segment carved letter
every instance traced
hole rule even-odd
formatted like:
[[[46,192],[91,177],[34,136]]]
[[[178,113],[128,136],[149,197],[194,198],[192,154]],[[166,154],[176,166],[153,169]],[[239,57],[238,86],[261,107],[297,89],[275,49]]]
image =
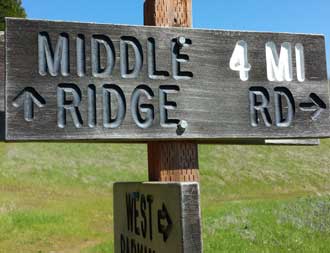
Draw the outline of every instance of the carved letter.
[[[297,78],[299,82],[304,82],[305,80],[305,63],[304,52],[304,48],[302,44],[301,43],[297,43],[295,47],[296,60],[296,64]]]
[[[151,127],[154,119],[154,109],[153,105],[149,104],[143,104],[139,105],[141,95],[144,95],[148,100],[152,99],[154,95],[153,92],[148,86],[144,85],[139,85],[134,91],[132,95],[131,102],[131,111],[134,122],[136,123],[138,127],[145,129]],[[142,117],[140,112],[144,113],[146,115],[144,120]]]
[[[49,37],[48,33],[44,32],[40,32],[38,36],[38,46],[39,74],[43,76],[47,75],[47,69],[51,76],[57,76],[61,65],[61,72],[62,76],[69,76],[69,39],[67,34],[61,33],[58,39],[55,51],[54,53],[53,51]]]
[[[172,64],[173,78],[176,80],[189,80],[193,77],[193,73],[191,72],[181,71],[181,64],[189,62],[189,56],[185,54],[180,54],[180,50],[185,47],[189,47],[192,43],[191,40],[187,39],[183,37],[179,37],[178,39],[174,39],[172,42]]]
[[[148,206],[149,222],[148,220],[149,226],[149,237],[152,242],[153,238],[153,228],[152,230],[153,224],[152,215],[153,215],[152,211],[153,199],[154,201],[153,196],[149,195],[147,197]]]
[[[263,120],[266,126],[269,127],[271,126],[272,122],[271,123],[271,118],[268,110],[269,102],[269,94],[265,88],[261,87],[251,87],[249,91],[250,112],[250,114],[251,126],[256,127],[258,126],[259,122],[258,112],[260,112]],[[261,102],[258,101],[258,97],[261,98]]]
[[[144,194],[142,194],[140,202],[140,207],[142,219],[141,224],[141,230],[143,238],[145,239],[147,235],[147,213],[146,215],[147,203],[146,198]]]
[[[74,125],[76,128],[80,128],[83,124],[80,112],[78,107],[79,107],[81,100],[81,93],[79,89],[76,85],[72,84],[60,84],[57,89],[57,96],[58,118],[58,127],[63,128],[65,127],[66,123],[66,111],[69,111],[71,115]],[[70,93],[72,95],[73,99],[72,101],[68,101],[66,98],[66,93]]]
[[[80,34],[77,36],[76,43],[76,47],[77,55],[76,53],[77,67],[77,74],[79,77],[83,77],[84,76],[86,71],[85,60],[85,39],[84,35]]]
[[[160,125],[165,128],[177,127],[178,124],[180,120],[176,119],[169,119],[168,116],[168,110],[173,110],[178,106],[175,102],[167,100],[167,94],[175,94],[179,92],[179,87],[175,85],[164,85],[159,87],[159,101],[160,121]]]
[[[133,210],[134,208],[134,199],[132,195],[132,193],[126,193],[126,208],[127,226],[127,230],[131,232],[133,232],[133,228],[134,214]]]
[[[266,54],[267,70],[268,80],[271,81],[283,82],[284,81],[292,81],[293,79],[292,68],[292,55],[291,44],[287,42],[283,43],[281,46],[280,58],[278,55],[275,43],[273,42],[270,42],[266,43]]]
[[[94,128],[96,125],[96,90],[95,85],[92,85],[92,84],[88,86],[88,124],[90,128]]]
[[[155,41],[153,38],[149,38],[148,41],[147,45],[148,53],[148,74],[150,79],[156,79],[163,80],[167,79],[168,76],[169,78],[169,73],[166,71],[158,71],[156,65],[156,50]]]
[[[134,211],[133,209],[134,215],[134,231],[136,235],[140,235],[140,229],[138,225],[139,213],[138,206],[137,204],[139,200],[139,196],[141,195],[138,194],[134,196],[134,203],[133,207]]]
[[[105,128],[118,128],[122,123],[125,117],[126,113],[126,102],[124,94],[120,87],[116,85],[112,84],[107,84],[103,86],[103,124]],[[116,115],[113,119],[112,117],[112,107],[113,103],[112,99],[112,95],[116,96],[117,104],[117,111]]]
[[[115,51],[112,42],[107,36],[103,35],[94,35],[91,40],[91,44],[92,64],[92,73],[94,77],[104,78],[107,77],[111,76],[113,69],[115,65]],[[106,60],[105,67],[101,67],[101,53],[100,55],[101,49],[101,45],[103,46],[106,52]]]
[[[243,81],[247,81],[249,78],[249,71],[251,70],[251,66],[248,61],[248,47],[246,42],[242,40],[239,40],[236,45],[232,56],[230,60],[230,69],[236,71],[238,71],[240,75],[240,79]]]
[[[283,87],[278,87],[274,89],[275,109],[275,125],[278,127],[289,127],[291,124],[293,120],[295,112],[295,106],[292,94],[291,93],[287,88]],[[283,113],[282,97],[286,100],[287,114],[286,118],[284,118]]]
[[[124,78],[134,78],[138,77],[143,65],[143,55],[142,48],[138,40],[133,37],[122,37],[120,41],[120,49],[121,57],[120,55],[121,65],[121,76]],[[135,61],[134,66],[131,70],[130,68],[128,46],[131,46],[133,49],[135,57]]]

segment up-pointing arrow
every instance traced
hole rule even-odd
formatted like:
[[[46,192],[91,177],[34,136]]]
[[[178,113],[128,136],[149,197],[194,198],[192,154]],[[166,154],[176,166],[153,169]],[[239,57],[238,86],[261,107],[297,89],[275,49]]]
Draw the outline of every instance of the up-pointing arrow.
[[[44,99],[41,96],[35,89],[31,87],[26,87],[28,88],[24,88],[14,99],[12,103],[14,107],[18,108],[22,106],[24,107],[24,119],[29,122],[33,120],[34,116],[34,104],[40,108],[43,107],[46,103]]]
[[[321,114],[327,107],[326,105],[320,97],[314,93],[311,93],[310,96],[309,96],[312,102],[302,103],[300,105],[300,109],[303,111],[309,112],[313,112],[311,116],[312,120],[315,121],[319,118]]]
[[[158,232],[163,235],[163,239],[165,243],[166,242],[172,229],[172,224],[173,224],[166,207],[164,203],[162,206],[162,210],[158,210]],[[162,221],[166,221],[166,225],[162,224]]]

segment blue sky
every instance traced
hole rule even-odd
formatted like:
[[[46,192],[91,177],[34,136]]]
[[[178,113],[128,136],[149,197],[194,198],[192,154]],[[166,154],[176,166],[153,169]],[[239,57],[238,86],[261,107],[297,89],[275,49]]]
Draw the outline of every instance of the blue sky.
[[[326,35],[327,41],[327,51],[329,56],[330,47],[329,43],[330,35],[330,0],[324,0],[238,0],[234,1],[230,0],[193,0],[193,27],[200,28],[225,29],[263,31],[286,32],[313,33]],[[23,5],[27,12],[29,18],[74,21],[79,21],[121,24],[134,24],[139,25],[143,24],[143,0],[93,0],[23,0]]]

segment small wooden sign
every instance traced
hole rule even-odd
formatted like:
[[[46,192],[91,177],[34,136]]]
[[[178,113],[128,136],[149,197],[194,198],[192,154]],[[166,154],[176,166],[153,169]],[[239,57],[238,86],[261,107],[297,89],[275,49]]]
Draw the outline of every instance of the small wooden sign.
[[[330,120],[324,37],[319,35],[309,35],[208,30],[110,25],[7,19],[6,42],[6,140],[100,140],[123,141],[178,140],[196,140],[201,142],[248,139],[303,138],[329,137]]]
[[[115,253],[138,252],[163,253],[173,252],[178,253],[202,253],[201,224],[201,218],[199,202],[199,188],[198,183],[114,183],[114,233]]]

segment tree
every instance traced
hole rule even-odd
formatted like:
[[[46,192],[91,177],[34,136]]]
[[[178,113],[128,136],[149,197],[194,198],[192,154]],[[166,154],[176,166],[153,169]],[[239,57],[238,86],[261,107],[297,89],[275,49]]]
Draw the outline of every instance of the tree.
[[[5,17],[19,17],[24,18],[26,17],[26,13],[23,7],[22,8],[22,4],[21,0],[0,0],[0,31],[3,31],[5,28]]]

